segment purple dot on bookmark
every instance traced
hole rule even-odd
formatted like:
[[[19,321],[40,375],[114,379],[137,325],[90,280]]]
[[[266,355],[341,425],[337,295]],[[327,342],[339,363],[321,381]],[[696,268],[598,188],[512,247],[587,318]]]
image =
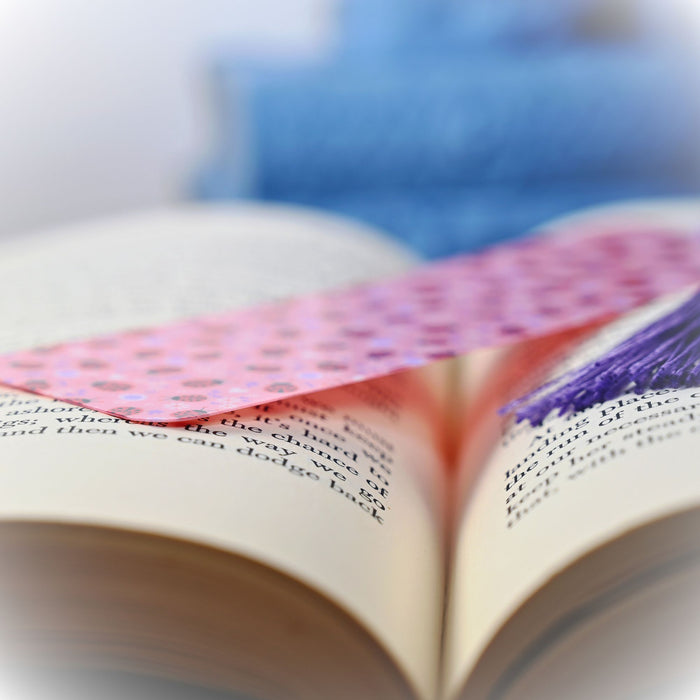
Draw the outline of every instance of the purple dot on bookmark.
[[[150,349],[146,350],[137,351],[134,356],[140,359],[146,359],[154,357],[163,354],[164,350],[154,349]]]
[[[196,418],[206,414],[208,412],[204,410],[196,410],[186,410],[174,412],[172,416],[178,419],[183,419]]]
[[[14,361],[9,364],[14,368],[27,370],[40,369],[45,366],[43,362],[21,361]]]
[[[278,331],[278,335],[282,337],[289,338],[293,338],[298,336],[300,332],[297,328],[280,328]]]
[[[193,359],[199,361],[206,361],[215,359],[219,359],[221,356],[221,352],[208,352],[204,353],[196,353],[190,356]]]
[[[357,329],[355,328],[347,328],[343,330],[343,331],[346,336],[360,339],[372,337],[375,333],[374,329],[364,328]]]
[[[28,389],[34,391],[39,391],[47,389],[51,386],[47,381],[35,379],[33,380],[29,380],[24,383],[24,386]]]
[[[456,353],[453,351],[444,351],[431,353],[427,357],[431,360],[440,360],[447,359],[455,357]]]
[[[94,382],[92,386],[103,391],[117,392],[126,391],[132,388],[132,385],[128,383],[112,381],[102,381],[98,382]]]
[[[99,339],[95,339],[87,343],[90,347],[99,349],[115,347],[119,342],[117,339],[107,338],[103,338]]]
[[[391,350],[377,350],[366,353],[369,359],[376,360],[383,359],[394,356],[395,352]]]
[[[113,413],[117,413],[121,415],[134,415],[142,413],[142,409],[132,406],[127,406],[123,407],[122,406],[118,407],[114,407],[107,410]]]
[[[93,359],[85,359],[78,364],[83,369],[102,369],[108,367],[108,363],[101,360]]]
[[[558,307],[552,306],[542,306],[537,308],[537,313],[546,316],[554,316],[560,314],[562,310]]]
[[[276,393],[288,393],[297,390],[297,386],[291,383],[285,382],[275,382],[265,387],[265,391]]]
[[[326,361],[324,362],[320,362],[317,366],[319,370],[326,371],[343,371],[348,369],[348,365],[344,363],[338,363],[330,361]]]
[[[201,388],[210,387],[222,384],[224,380],[216,379],[189,379],[181,382],[182,385],[187,387],[194,388]]]
[[[44,355],[56,352],[61,349],[62,345],[55,345],[53,346],[43,346],[35,348],[31,351],[34,354]]]
[[[276,346],[272,347],[261,348],[261,354],[268,357],[276,357],[284,355],[289,352],[289,348],[282,346]]]

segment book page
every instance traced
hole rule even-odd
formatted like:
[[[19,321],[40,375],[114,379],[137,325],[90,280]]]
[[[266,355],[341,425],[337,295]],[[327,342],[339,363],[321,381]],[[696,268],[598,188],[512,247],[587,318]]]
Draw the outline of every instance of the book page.
[[[4,291],[1,300],[0,353],[178,320],[398,274],[416,263],[414,258],[404,249],[365,225],[321,214],[300,207],[247,204],[233,206],[191,205],[60,228],[3,242],[0,264]]]
[[[694,457],[700,443],[700,393],[699,389],[654,389],[640,395],[632,393],[565,417],[550,416],[541,427],[533,427],[527,422],[515,424],[512,418],[499,422],[494,412],[505,401],[502,391],[495,402],[484,397],[482,435],[498,441],[476,478],[474,457],[484,458],[486,451],[480,443],[462,453],[461,480],[472,488],[458,522],[451,586],[446,687],[450,693],[456,693],[490,639],[521,603],[564,567],[600,544],[644,522],[699,504],[700,486]],[[583,365],[680,303],[677,297],[641,310],[598,331],[549,376],[557,376],[566,369]],[[516,393],[526,390],[527,362],[509,369],[507,362],[498,369],[516,385]],[[543,350],[535,345],[529,350],[536,354]],[[538,359],[530,358],[530,371]],[[538,385],[548,378],[539,376]]]
[[[446,368],[436,367],[219,416],[187,425],[135,424],[47,398],[0,389],[0,518],[101,524],[176,536],[239,552],[275,566],[321,591],[353,613],[386,647],[423,697],[435,691],[441,625],[444,556],[441,514],[443,496],[440,421]],[[6,349],[36,342],[44,344],[78,333],[132,326],[274,296],[395,272],[411,264],[408,256],[362,230],[309,214],[244,208],[243,213],[209,215],[190,212],[116,223],[92,230],[8,246],[0,265],[5,290],[2,317],[17,319],[17,327],[3,324],[1,346]]]

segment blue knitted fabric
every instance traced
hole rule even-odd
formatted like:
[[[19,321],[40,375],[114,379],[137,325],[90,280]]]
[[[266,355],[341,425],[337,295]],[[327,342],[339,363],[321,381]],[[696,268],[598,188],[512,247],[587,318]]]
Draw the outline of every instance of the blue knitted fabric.
[[[306,198],[362,189],[505,183],[562,179],[688,176],[691,168],[688,145],[695,141],[700,115],[698,92],[687,90],[687,80],[674,57],[642,51],[584,48],[562,52],[532,52],[459,61],[416,60],[380,67],[347,66],[303,72],[269,71],[250,81],[243,94],[235,71],[223,72],[220,85],[222,105],[237,105],[244,98],[248,115],[250,146],[256,168],[251,194],[268,198]],[[224,119],[221,153],[228,154],[226,124],[233,119]]]
[[[515,235],[573,209],[623,198],[695,193],[700,183],[700,162],[696,134],[700,118],[700,91],[687,47],[679,50],[672,21],[660,26],[657,0],[633,0],[618,17],[605,0],[342,0],[339,51],[319,64],[302,66],[262,65],[236,58],[220,58],[213,73],[220,129],[215,155],[200,174],[194,189],[201,198],[253,197],[322,207],[377,224],[431,257],[477,248]],[[606,10],[594,22],[592,8]]]

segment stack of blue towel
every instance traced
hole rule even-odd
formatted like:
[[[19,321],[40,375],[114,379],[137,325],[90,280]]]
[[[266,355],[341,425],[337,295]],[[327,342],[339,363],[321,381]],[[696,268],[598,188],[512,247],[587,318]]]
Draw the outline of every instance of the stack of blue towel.
[[[688,50],[654,36],[645,23],[644,0],[626,4],[627,14],[617,15],[582,0],[344,0],[341,16],[342,38],[337,53],[318,66],[252,66],[237,58],[221,58],[215,69],[221,128],[216,154],[197,180],[197,193],[203,198],[251,197],[322,207],[371,222],[396,235],[430,258],[475,248],[520,234],[546,220],[574,209],[620,198],[693,193],[700,183],[697,131],[700,120],[700,90],[695,88]]]

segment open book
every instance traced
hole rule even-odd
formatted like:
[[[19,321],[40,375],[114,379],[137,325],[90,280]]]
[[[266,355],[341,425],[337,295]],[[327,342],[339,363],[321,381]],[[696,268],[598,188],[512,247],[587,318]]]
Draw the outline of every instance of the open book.
[[[605,326],[537,340],[359,384],[183,424],[138,424],[42,397],[0,387],[0,681],[54,698],[62,684],[74,698],[92,682],[88,697],[105,697],[114,678],[177,680],[162,697],[351,698],[492,698],[629,696],[641,688],[648,693],[688,679],[674,623],[698,621],[700,486],[696,463],[700,388],[629,396],[535,426],[499,416],[497,408],[567,368],[592,358],[676,300],[664,300]],[[229,209],[187,209],[60,231],[2,245],[0,352],[149,324],[395,273],[415,263],[407,253],[363,228],[299,210],[242,206]],[[669,216],[666,210],[650,207],[644,216]]]

